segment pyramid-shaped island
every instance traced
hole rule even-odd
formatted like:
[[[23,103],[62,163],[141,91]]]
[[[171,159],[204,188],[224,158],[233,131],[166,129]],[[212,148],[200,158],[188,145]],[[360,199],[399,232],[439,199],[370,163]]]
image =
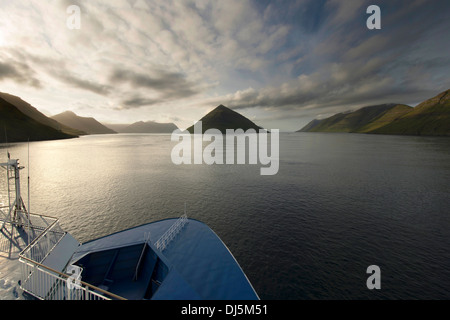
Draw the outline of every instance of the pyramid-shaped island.
[[[209,129],[216,129],[220,130],[224,135],[227,129],[234,129],[232,130],[241,129],[245,131],[249,129],[254,129],[257,133],[262,128],[247,118],[236,112],[222,105],[220,105],[200,119],[202,123],[202,133]],[[194,126],[192,126],[187,129],[190,133],[194,133]]]

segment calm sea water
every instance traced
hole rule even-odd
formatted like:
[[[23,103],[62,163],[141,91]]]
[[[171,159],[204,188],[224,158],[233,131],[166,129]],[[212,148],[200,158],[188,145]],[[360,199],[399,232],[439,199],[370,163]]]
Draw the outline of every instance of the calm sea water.
[[[30,143],[31,212],[59,217],[64,229],[83,242],[137,225],[183,214],[185,202],[188,216],[206,222],[224,241],[238,261],[262,299],[450,299],[450,138],[410,137],[346,134],[292,133],[280,135],[280,167],[277,176],[260,176],[260,165],[173,165],[170,155],[175,142],[171,142],[170,135],[116,135],[88,136],[71,140]],[[366,268],[377,264],[381,270],[381,290],[368,290]],[[27,144],[8,145],[9,152],[27,166]],[[3,147],[0,151],[0,161],[6,160],[6,151]],[[5,191],[5,180],[2,174],[0,187]],[[25,190],[27,169],[22,171]]]

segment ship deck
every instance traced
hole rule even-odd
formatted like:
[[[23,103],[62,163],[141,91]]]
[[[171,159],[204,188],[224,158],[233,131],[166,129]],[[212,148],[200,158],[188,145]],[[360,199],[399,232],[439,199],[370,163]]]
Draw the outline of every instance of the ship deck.
[[[166,219],[122,231],[82,244],[74,254],[71,263],[75,263],[96,253],[103,253],[112,256],[121,255],[120,262],[122,266],[127,264],[127,260],[136,262],[147,234],[150,232],[149,251],[157,254],[163,264],[168,268],[161,285],[151,294],[151,299],[158,300],[252,300],[259,299],[257,295],[240,266],[226,246],[220,239],[206,224],[194,219],[189,219],[172,241],[163,250],[156,247],[153,242],[162,237],[171,226],[176,223],[177,219]],[[116,281],[109,289],[116,294],[131,299],[144,299],[148,290],[149,276],[144,281],[140,279],[134,283],[129,276],[127,281]],[[127,248],[128,254],[118,253],[119,248]],[[134,262],[129,264],[135,266]]]
[[[0,230],[0,300],[25,300],[34,299],[33,297],[23,292],[20,288],[19,282],[21,278],[21,264],[19,261],[19,253],[28,246],[28,241],[32,241],[37,236],[38,232],[32,228],[29,233],[30,237],[24,228],[19,228],[10,223],[1,221],[3,226]]]
[[[69,262],[72,264],[99,253],[118,256],[115,266],[120,265],[119,277],[105,289],[124,298],[134,300],[146,299],[161,300],[255,300],[259,298],[240,266],[221,239],[206,224],[194,219],[188,219],[186,223],[164,248],[157,247],[154,242],[161,238],[176,223],[178,219],[166,219],[125,230],[82,244],[78,247]],[[5,222],[0,230],[0,300],[23,300],[34,299],[34,297],[26,293],[20,288],[21,268],[19,253],[42,232],[42,227],[27,229]],[[156,260],[147,259],[140,268],[140,275],[135,279],[133,275],[136,267],[136,261],[140,259],[143,246],[146,246],[146,256],[158,256]],[[83,274],[81,280],[89,282]],[[112,263],[108,268],[112,269]]]

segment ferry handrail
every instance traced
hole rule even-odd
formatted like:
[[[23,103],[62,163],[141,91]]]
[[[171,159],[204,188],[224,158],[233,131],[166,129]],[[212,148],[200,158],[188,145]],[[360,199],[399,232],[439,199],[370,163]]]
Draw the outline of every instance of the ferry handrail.
[[[188,221],[187,216],[186,214],[185,214],[178,218],[176,222],[172,224],[172,226],[159,238],[155,244],[155,247],[159,250],[164,251],[167,246],[175,237],[181,230]]]
[[[36,243],[47,234],[47,232],[51,229],[58,223],[58,219],[53,218],[51,219],[55,219],[55,221],[46,227],[36,238],[32,240],[28,246],[23,249],[19,254],[20,258],[21,257],[26,253],[24,252],[31,250],[32,247],[35,246]]]
[[[57,218],[41,215],[35,215],[40,217],[54,220],[34,239],[19,253],[19,261],[27,265],[31,265],[33,267],[39,267],[38,271],[45,271],[49,275],[53,277],[57,280],[61,280],[69,281],[70,275],[65,274],[41,263],[45,258],[61,240],[67,233],[61,230],[52,231],[60,222]],[[62,234],[56,241],[46,248],[46,252],[42,256],[41,261],[37,261],[33,255],[33,249],[39,242],[42,239],[51,231],[57,233]],[[97,287],[81,280],[77,280],[77,283],[82,284],[81,288],[86,292],[90,291],[91,294],[108,299],[108,297],[119,300],[128,300],[113,293]],[[24,274],[25,277],[29,277],[32,275],[30,274]],[[21,280],[27,282],[27,279],[25,278]],[[24,282],[22,286],[26,286]]]
[[[44,265],[26,257],[21,256],[20,259],[22,259],[36,266],[51,272],[66,280],[67,281],[70,277],[69,275],[65,274],[54,269],[50,267]],[[128,300],[125,298],[120,296],[113,293],[100,288],[93,285],[85,282],[79,279],[79,283],[84,286],[89,288],[89,290],[93,291],[97,291],[105,295],[118,300]]]
[[[30,243],[27,247],[26,247],[19,253],[19,257],[24,257],[26,256],[34,261],[38,262],[42,262],[67,233],[61,230],[57,230],[53,231],[54,228],[59,225],[59,219],[51,217],[46,217],[55,220],[49,225],[34,239]],[[38,249],[40,256],[38,260],[36,252],[33,252],[34,247],[45,237],[50,233],[51,230],[55,234],[61,234],[56,240],[54,238],[52,241],[47,237],[47,248],[45,248],[45,243],[44,246],[45,250],[43,252],[41,248]],[[45,217],[43,216],[39,216],[40,218]]]
[[[135,273],[133,277],[133,280],[136,281],[138,277],[139,268],[141,264],[145,252],[147,247],[147,244],[150,240],[150,233],[145,233],[144,240],[145,238],[143,248],[141,252],[140,257],[136,266]]]

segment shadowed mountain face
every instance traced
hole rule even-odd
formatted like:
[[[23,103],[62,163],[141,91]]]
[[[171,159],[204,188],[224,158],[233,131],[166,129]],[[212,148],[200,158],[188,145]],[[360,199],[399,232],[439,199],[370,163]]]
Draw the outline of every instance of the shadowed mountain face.
[[[76,136],[86,134],[85,132],[71,128],[62,124],[55,120],[48,117],[43,114],[30,104],[19,97],[6,93],[0,92],[0,97],[13,105],[21,112],[31,118],[45,125],[53,128],[59,131],[61,131],[67,134]]]
[[[127,124],[111,124],[106,126],[112,129],[119,133],[170,133],[179,128],[173,123],[161,123],[150,121],[144,122],[140,121],[135,123],[126,125]]]
[[[209,129],[219,129],[222,133],[226,133],[226,129],[242,129],[245,131],[249,129],[255,129],[258,133],[258,129],[263,129],[257,125],[247,118],[236,112],[220,104],[219,106],[199,120],[202,121],[202,133]],[[187,129],[190,133],[194,133],[194,126],[192,126]]]
[[[340,113],[328,118],[321,120],[314,120],[298,131],[303,132],[345,132],[368,133],[410,135],[450,135],[450,89],[434,97],[423,102],[414,108],[401,104],[389,104],[366,107],[350,113]]]
[[[50,126],[44,124],[36,120],[22,112],[14,105],[2,98],[0,98],[0,142],[21,142],[32,141],[49,140],[73,138],[77,136],[65,133]]]
[[[109,128],[108,128],[93,118],[87,117],[81,117],[70,111],[65,112],[61,113],[52,117],[51,118],[65,125],[87,133],[88,134],[111,134],[116,132]]]

